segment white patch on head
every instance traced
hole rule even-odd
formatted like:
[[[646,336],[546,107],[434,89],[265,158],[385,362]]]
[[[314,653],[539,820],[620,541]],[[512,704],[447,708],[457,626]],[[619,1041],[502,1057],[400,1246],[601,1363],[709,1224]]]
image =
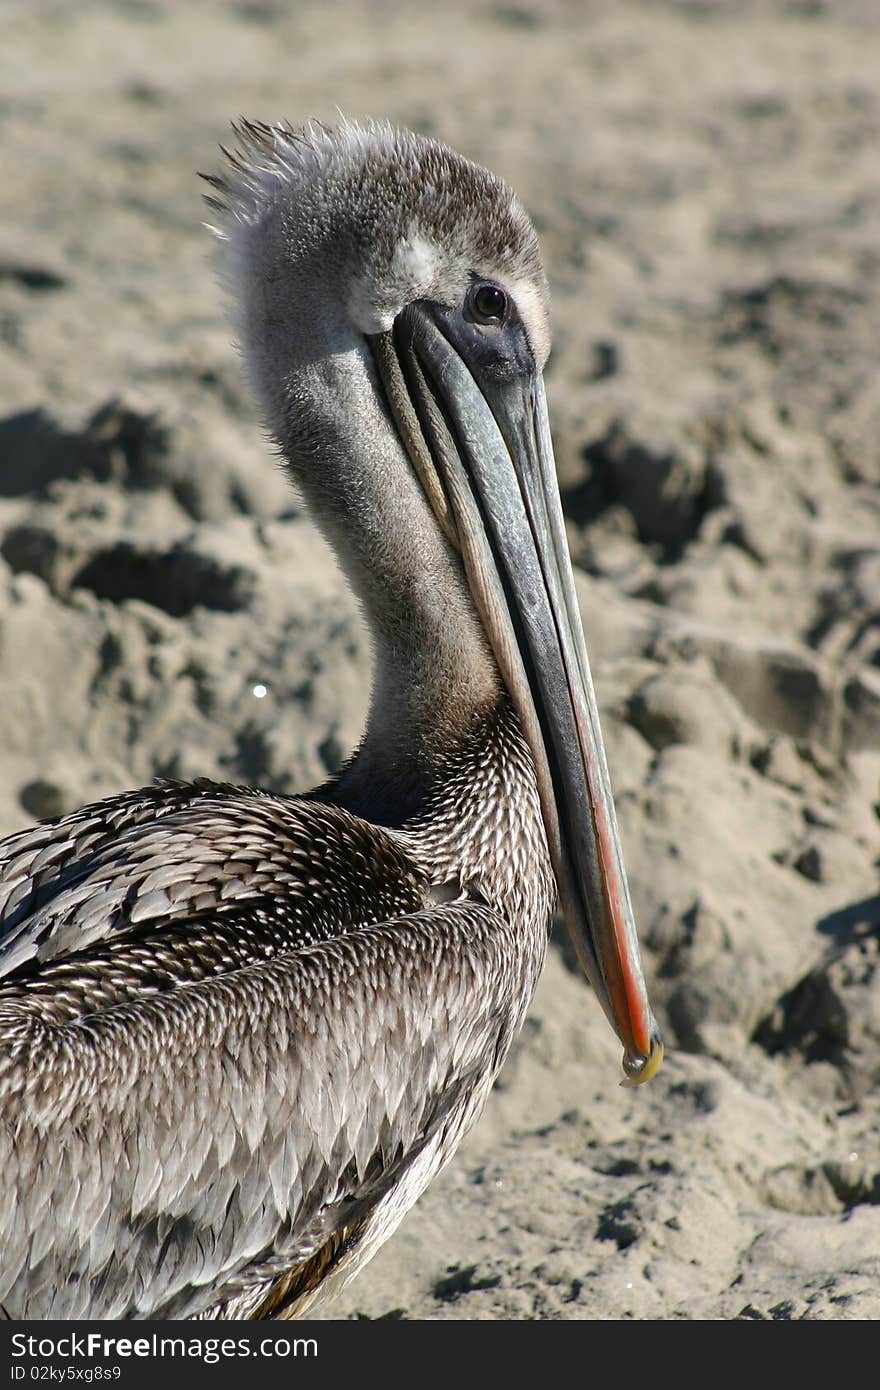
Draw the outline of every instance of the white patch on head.
[[[438,263],[438,252],[436,246],[413,227],[406,240],[399,243],[395,251],[392,263],[392,273],[410,281],[416,286],[421,287],[423,293],[427,291],[434,279]]]
[[[385,304],[377,302],[375,286],[370,277],[360,277],[353,280],[348,302],[348,312],[353,323],[363,334],[374,334],[389,331],[397,314]]]
[[[398,242],[382,283],[376,283],[369,272],[354,279],[348,301],[348,308],[351,319],[361,332],[371,334],[388,331],[400,311],[409,303],[428,296],[435,283],[440,259],[437,247],[416,226],[411,225],[405,238]]]
[[[551,339],[546,301],[539,287],[530,279],[516,278],[503,277],[503,281],[517,307],[539,366],[543,368],[550,351]]]

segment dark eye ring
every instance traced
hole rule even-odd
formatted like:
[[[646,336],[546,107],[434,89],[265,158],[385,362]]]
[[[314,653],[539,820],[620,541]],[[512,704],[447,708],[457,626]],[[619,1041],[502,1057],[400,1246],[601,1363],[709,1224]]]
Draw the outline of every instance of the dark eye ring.
[[[472,317],[478,323],[490,325],[502,324],[508,312],[508,298],[504,291],[494,284],[482,283],[472,287],[468,296],[468,306]]]

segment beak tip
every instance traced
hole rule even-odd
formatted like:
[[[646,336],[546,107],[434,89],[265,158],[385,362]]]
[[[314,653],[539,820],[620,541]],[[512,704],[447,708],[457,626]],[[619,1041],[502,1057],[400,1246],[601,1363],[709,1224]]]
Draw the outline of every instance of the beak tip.
[[[651,1080],[658,1072],[664,1059],[664,1046],[656,1022],[652,1019],[649,1050],[646,1055],[638,1052],[626,1051],[622,1062],[624,1077],[620,1084],[625,1087],[632,1088],[639,1086]]]

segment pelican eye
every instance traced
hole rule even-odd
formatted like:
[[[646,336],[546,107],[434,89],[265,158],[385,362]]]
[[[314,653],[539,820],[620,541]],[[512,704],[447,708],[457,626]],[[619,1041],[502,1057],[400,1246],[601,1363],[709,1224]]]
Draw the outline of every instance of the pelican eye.
[[[468,294],[467,305],[470,315],[475,322],[488,325],[499,325],[504,322],[508,309],[508,295],[496,285],[485,283],[474,285]]]

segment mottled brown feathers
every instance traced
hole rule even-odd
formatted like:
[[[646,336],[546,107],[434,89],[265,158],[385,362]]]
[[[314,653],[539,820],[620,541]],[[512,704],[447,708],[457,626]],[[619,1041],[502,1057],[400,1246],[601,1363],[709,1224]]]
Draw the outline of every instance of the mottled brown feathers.
[[[523,1015],[541,968],[553,891],[531,769],[509,709],[504,705],[447,764],[409,827],[387,832],[332,804],[208,784],[160,786],[97,804],[61,821],[31,828],[5,842],[0,897],[18,894],[0,939],[10,950],[0,991],[0,1300],[11,1317],[288,1317],[312,1297],[317,1279],[346,1281],[394,1227],[473,1122]],[[432,905],[430,883],[457,882],[454,900]]]

